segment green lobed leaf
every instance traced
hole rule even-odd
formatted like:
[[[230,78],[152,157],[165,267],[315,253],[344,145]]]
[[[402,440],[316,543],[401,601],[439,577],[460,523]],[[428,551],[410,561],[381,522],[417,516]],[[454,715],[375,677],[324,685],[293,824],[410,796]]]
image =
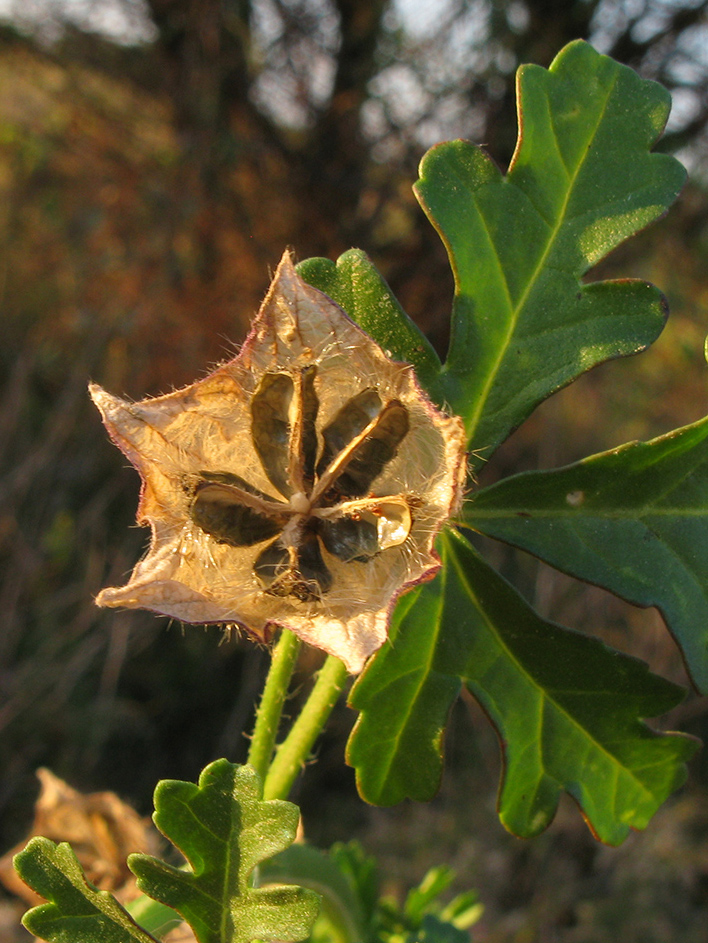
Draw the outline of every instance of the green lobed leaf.
[[[422,160],[415,194],[447,247],[456,285],[449,355],[433,393],[463,417],[477,462],[482,461],[544,398],[599,362],[641,351],[660,334],[666,315],[664,297],[652,286],[636,280],[582,284],[579,278],[616,246],[665,212],[683,184],[686,172],[672,156],[648,153],[662,131],[670,109],[670,94],[656,83],[640,79],[631,69],[595,52],[589,44],[577,40],[563,48],[548,70],[529,64],[518,71],[519,141],[507,176],[503,176],[482,149],[462,140],[433,147]]]
[[[74,852],[67,843],[55,844],[46,838],[34,837],[14,859],[14,866],[22,880],[49,902],[32,908],[24,915],[22,923],[31,934],[53,943],[155,943],[155,938],[139,927],[110,893],[97,890],[88,883]]]
[[[416,601],[399,617],[393,637],[354,686],[350,702],[362,712],[349,743],[349,761],[357,767],[357,779],[364,798],[381,805],[434,794],[441,773],[440,732],[429,717],[444,718],[449,709],[453,687],[461,678],[488,714],[498,732],[506,762],[499,800],[499,817],[510,831],[524,837],[534,836],[550,824],[563,789],[575,798],[595,835],[609,844],[619,844],[631,829],[644,828],[658,807],[685,779],[684,761],[697,749],[694,740],[677,734],[656,734],[640,718],[661,715],[681,701],[684,691],[649,672],[645,664],[607,648],[602,642],[542,620],[507,582],[491,569],[460,535],[448,531],[441,539],[445,576],[418,589]],[[405,683],[410,674],[416,679],[414,689]]]
[[[350,691],[349,705],[360,713],[347,745],[347,763],[355,768],[359,793],[368,803],[392,806],[407,797],[421,802],[430,800],[438,789],[442,772],[443,735],[449,712],[462,687],[459,675],[437,669],[438,653],[446,647],[451,628],[445,609],[445,588],[448,571],[444,567],[435,579],[409,592],[397,603],[389,629],[388,640],[371,660]]]
[[[319,907],[319,898],[313,891],[293,886],[258,888],[253,886],[253,871],[261,862],[288,847],[294,841],[300,812],[292,803],[276,800],[262,801],[262,784],[252,767],[233,765],[222,758],[203,769],[198,784],[170,780],[159,782],[155,792],[155,823],[162,833],[180,849],[189,863],[191,870],[178,869],[150,856],[139,854],[131,855],[128,862],[142,892],[180,913],[193,929],[199,943],[249,943],[253,940],[299,941],[307,938]]]
[[[441,365],[436,353],[424,335],[404,311],[375,266],[361,250],[352,249],[341,255],[336,263],[324,258],[311,258],[300,263],[297,267],[298,274],[312,286],[324,292],[393,357],[413,365],[417,376],[423,386],[430,386],[438,375]]]
[[[518,474],[473,494],[464,511],[465,520],[472,528],[525,549],[567,573],[604,587],[637,605],[658,607],[682,649],[692,678],[703,692],[708,692],[708,418],[648,442],[634,442],[558,470]]]

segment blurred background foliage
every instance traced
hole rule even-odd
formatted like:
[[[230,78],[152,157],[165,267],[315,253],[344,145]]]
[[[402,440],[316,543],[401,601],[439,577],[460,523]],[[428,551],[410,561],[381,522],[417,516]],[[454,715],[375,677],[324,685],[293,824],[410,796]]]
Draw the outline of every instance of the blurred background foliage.
[[[706,414],[706,367],[702,349],[708,304],[708,4],[692,0],[79,0],[6,0],[0,36],[0,777],[0,850],[18,840],[29,822],[36,767],[46,765],[81,789],[112,788],[147,812],[154,783],[161,777],[194,778],[203,764],[220,755],[243,760],[247,727],[266,658],[259,649],[214,627],[188,630],[148,614],[98,611],[91,600],[102,586],[122,582],[143,549],[147,534],[134,526],[138,479],[108,441],[85,392],[89,378],[129,398],[157,394],[190,381],[235,352],[285,245],[300,257],[337,255],[354,244],[369,252],[411,314],[443,353],[453,284],[444,252],[409,191],[422,152],[439,140],[464,136],[484,145],[503,168],[511,159],[516,135],[514,72],[524,61],[547,65],[566,42],[580,37],[671,89],[676,104],[662,147],[678,153],[693,179],[669,217],[615,253],[593,276],[631,275],[651,279],[666,292],[673,313],[668,328],[649,355],[600,367],[543,405],[483,472],[483,481],[524,468],[554,466],[633,438],[647,438]],[[681,662],[656,613],[638,612],[501,548],[491,551],[546,616],[602,636],[679,681],[686,681]],[[342,747],[351,718],[342,707],[310,773],[303,804],[312,836],[322,841],[348,837],[350,825],[383,834],[381,813],[342,812],[341,797],[351,794],[351,774],[342,767]],[[481,796],[473,828],[490,821],[499,765],[492,736],[479,730],[473,704],[459,710],[449,751],[459,777],[445,788],[464,805],[473,787]],[[702,702],[693,700],[672,721],[700,735],[708,734]],[[700,859],[697,906],[708,904],[708,862]],[[538,868],[551,836],[526,854],[527,871]],[[435,827],[444,842],[460,832],[442,817]],[[529,903],[535,892],[521,887],[507,910]],[[705,763],[697,762],[696,789],[705,783]],[[572,825],[573,840],[594,860]]]

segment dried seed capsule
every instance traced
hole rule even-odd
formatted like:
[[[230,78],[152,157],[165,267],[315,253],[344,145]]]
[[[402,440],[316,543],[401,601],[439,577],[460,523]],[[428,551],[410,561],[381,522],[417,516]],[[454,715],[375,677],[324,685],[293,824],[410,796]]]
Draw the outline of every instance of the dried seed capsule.
[[[125,586],[106,589],[96,598],[99,605],[148,608],[187,622],[238,623],[262,640],[275,624],[289,627],[305,641],[341,658],[353,674],[384,643],[395,597],[413,585],[433,576],[441,564],[433,549],[437,532],[461,501],[465,469],[464,430],[460,420],[443,415],[421,391],[410,366],[394,362],[327,297],[301,281],[286,254],[250,333],[237,357],[185,389],[132,404],[92,386],[91,392],[112,438],[138,468],[143,481],[137,520],[151,526],[151,544]]]

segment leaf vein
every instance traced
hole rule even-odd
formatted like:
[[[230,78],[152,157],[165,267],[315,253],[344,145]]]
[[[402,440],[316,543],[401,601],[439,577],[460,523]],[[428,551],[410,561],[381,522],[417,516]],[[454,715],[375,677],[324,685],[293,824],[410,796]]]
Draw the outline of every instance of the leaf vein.
[[[517,304],[512,307],[505,338],[500,339],[497,355],[487,374],[486,380],[480,391],[475,410],[471,413],[468,434],[471,440],[503,362],[515,331],[516,325],[532,290],[563,227],[567,221],[565,216],[575,184],[589,152],[589,144],[594,137],[606,111],[611,94],[617,81],[616,75],[611,84],[606,92],[605,99],[598,111],[598,117],[589,134],[582,156],[572,174],[568,175],[568,188],[558,215],[557,222],[552,227],[547,241],[530,276]],[[508,293],[508,281],[504,278],[504,284]],[[495,247],[495,259],[500,260]]]

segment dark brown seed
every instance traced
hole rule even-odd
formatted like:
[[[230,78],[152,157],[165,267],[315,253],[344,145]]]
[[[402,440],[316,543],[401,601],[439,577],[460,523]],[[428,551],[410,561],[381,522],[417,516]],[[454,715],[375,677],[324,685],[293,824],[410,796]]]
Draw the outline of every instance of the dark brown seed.
[[[251,546],[271,538],[282,531],[285,522],[266,515],[252,508],[234,501],[228,487],[218,483],[207,483],[198,488],[189,512],[192,521],[205,532],[218,542],[235,547]]]
[[[391,401],[382,410],[374,427],[352,453],[342,472],[333,483],[333,490],[344,497],[355,498],[367,494],[372,484],[387,464],[397,453],[397,449],[409,431],[409,419],[406,407],[398,401]]]
[[[292,491],[288,478],[289,458],[289,447],[291,430],[289,416],[294,388],[292,377],[282,374],[265,374],[251,401],[251,431],[253,443],[267,477],[283,496],[289,497]]]
[[[344,562],[356,561],[365,563],[379,551],[377,527],[373,524],[361,518],[357,520],[352,517],[342,517],[335,520],[322,519],[319,523],[319,533],[326,550]]]
[[[192,487],[193,494],[203,487],[203,483],[216,483],[232,486],[265,501],[272,502],[276,500],[272,495],[268,495],[239,476],[230,472],[222,471],[212,471],[202,470],[198,473],[200,480],[197,484],[196,488]]]
[[[290,551],[276,540],[263,549],[256,559],[253,568],[254,573],[261,584],[265,589],[272,592],[276,595],[287,595],[287,593],[282,594],[273,589],[273,585],[280,579],[289,573],[291,556]]]
[[[332,586],[332,576],[324,562],[317,537],[313,532],[306,530],[302,534],[299,546],[290,548],[284,547],[276,540],[261,551],[254,564],[254,573],[269,594],[282,597],[293,596],[304,602],[319,600]]]
[[[379,415],[382,407],[382,401],[377,391],[373,389],[365,389],[343,405],[332,420],[322,431],[324,445],[322,455],[317,465],[317,474],[321,476],[333,459],[349,445],[352,440],[364,430],[369,423]]]

